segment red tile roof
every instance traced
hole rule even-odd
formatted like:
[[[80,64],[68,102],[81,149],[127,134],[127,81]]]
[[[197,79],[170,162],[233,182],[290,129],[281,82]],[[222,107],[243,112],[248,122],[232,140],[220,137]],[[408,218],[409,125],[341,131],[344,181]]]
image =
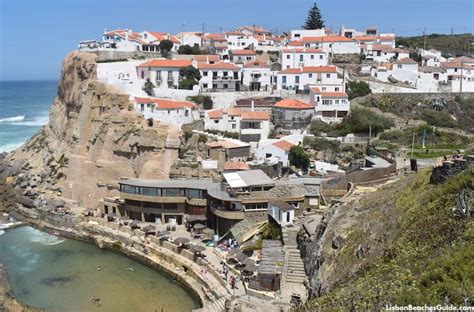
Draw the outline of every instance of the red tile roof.
[[[234,55],[256,55],[256,52],[252,50],[230,50],[229,53],[232,53]]]
[[[309,66],[311,67],[295,68],[288,68],[281,71],[277,74],[291,74],[312,73],[337,73],[337,69],[336,66]]]
[[[254,62],[249,62],[243,65],[245,66],[242,67],[247,68],[270,68],[270,65],[266,62],[256,61],[252,61]]]
[[[240,67],[237,66],[230,63],[220,62],[212,64],[205,63],[201,62],[199,62],[198,65],[198,69],[219,69],[236,70],[240,70]]]
[[[346,93],[344,92],[322,92],[321,95],[323,98],[326,97],[339,98],[343,97],[346,98],[348,97]]]
[[[230,141],[215,141],[213,142],[208,142],[207,141],[206,146],[213,148],[216,147],[221,147],[229,149],[232,148],[241,147],[245,145],[240,145]]]
[[[137,65],[137,67],[150,67],[179,68],[190,66],[192,65],[192,61],[190,60],[176,60],[158,59],[154,59],[156,60],[151,60],[147,62]]]
[[[228,31],[230,32],[225,32],[225,35],[228,36],[247,36],[243,33],[238,31]]]
[[[240,109],[233,107],[232,108],[228,108],[227,110],[227,114],[230,116],[241,116],[241,112],[242,113]]]
[[[396,64],[416,64],[418,63],[410,58],[406,57],[406,58],[401,59],[394,62]]]
[[[292,147],[296,145],[292,143],[285,140],[279,140],[281,141],[277,141],[273,143],[272,144],[272,145],[284,151],[289,151],[291,148]]]
[[[311,87],[310,90],[314,93],[320,94],[321,92],[322,91],[318,88],[320,87]]]
[[[286,99],[278,102],[274,105],[276,107],[294,109],[312,109],[315,107],[309,104],[298,100],[290,99]]]
[[[219,55],[196,55],[192,58],[198,62],[203,62],[207,63],[212,62],[218,62],[220,59]]]
[[[285,53],[324,53],[322,49],[308,48],[288,48],[286,49],[282,49],[282,52]]]
[[[162,110],[175,109],[189,108],[193,109],[196,108],[196,104],[186,101],[176,101],[172,100],[155,98],[150,98],[136,97],[134,98],[137,104],[149,104],[153,103],[155,104],[157,109],[164,109]]]
[[[224,164],[224,170],[249,170],[250,168],[248,164],[244,162],[234,161],[226,161]]]
[[[356,40],[359,41],[377,41],[378,37],[376,36],[357,36],[353,38]]]
[[[222,119],[223,115],[223,113],[222,109],[217,109],[208,111],[207,110],[207,114],[210,119]]]
[[[242,120],[269,120],[269,114],[268,112],[260,111],[256,111],[252,112],[242,112],[241,115]]]
[[[302,43],[306,43],[325,42],[351,42],[354,40],[353,39],[342,36],[325,36],[321,37],[305,37],[300,40]]]

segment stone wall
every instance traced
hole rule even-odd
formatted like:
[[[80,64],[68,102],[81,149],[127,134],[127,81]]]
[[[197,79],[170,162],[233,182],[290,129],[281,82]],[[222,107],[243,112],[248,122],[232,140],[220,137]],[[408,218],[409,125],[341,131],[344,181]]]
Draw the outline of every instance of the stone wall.
[[[430,183],[435,184],[442,183],[450,177],[458,174],[462,171],[467,169],[470,165],[474,163],[474,157],[473,155],[467,156],[463,158],[454,158],[450,157],[449,160],[444,161],[441,165],[433,168],[430,180]]]

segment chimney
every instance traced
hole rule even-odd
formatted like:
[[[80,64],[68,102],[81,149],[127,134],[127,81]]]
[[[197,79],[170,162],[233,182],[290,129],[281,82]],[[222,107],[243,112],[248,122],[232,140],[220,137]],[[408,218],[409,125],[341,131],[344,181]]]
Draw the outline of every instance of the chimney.
[[[129,38],[129,30],[127,29],[125,29],[125,40],[129,41],[128,40]]]
[[[252,100],[251,103],[251,111],[254,112],[254,100]]]

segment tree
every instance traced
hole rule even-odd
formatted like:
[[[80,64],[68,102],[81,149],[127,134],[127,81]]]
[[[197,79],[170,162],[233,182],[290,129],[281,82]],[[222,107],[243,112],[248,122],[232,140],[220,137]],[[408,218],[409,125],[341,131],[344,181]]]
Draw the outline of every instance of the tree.
[[[198,45],[195,45],[192,47],[188,45],[183,45],[178,48],[178,54],[184,54],[191,55],[202,54]]]
[[[318,7],[315,2],[308,12],[308,15],[305,23],[302,27],[304,28],[302,29],[309,30],[320,29],[324,27],[324,21],[323,21],[321,13]]]
[[[349,100],[359,97],[365,96],[371,93],[371,90],[369,84],[363,81],[350,81],[348,84],[348,89],[347,93],[349,98]]]
[[[154,91],[155,85],[151,82],[149,78],[148,77],[143,87],[143,89],[147,95],[152,96],[154,95]]]
[[[169,40],[161,40],[159,44],[159,48],[162,55],[162,56],[166,57],[171,50],[173,46],[173,42]]]
[[[199,83],[199,81],[201,78],[200,71],[191,65],[180,69],[179,73],[182,78],[183,76],[183,78],[179,83],[179,89],[185,89],[192,90],[193,86]]]
[[[295,166],[305,171],[307,170],[310,164],[310,159],[308,154],[307,154],[302,146],[298,145],[298,146],[292,146],[289,152],[288,157],[290,164]]]

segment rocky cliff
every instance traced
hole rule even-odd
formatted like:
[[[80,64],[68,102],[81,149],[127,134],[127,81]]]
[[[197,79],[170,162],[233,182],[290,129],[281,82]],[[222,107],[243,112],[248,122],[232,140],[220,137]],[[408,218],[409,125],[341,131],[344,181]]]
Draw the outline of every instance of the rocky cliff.
[[[415,175],[407,176],[379,188],[361,187],[343,203],[332,206],[323,223],[312,237],[300,235],[300,244],[309,276],[313,299],[308,302],[305,311],[331,311],[336,310],[359,311],[379,311],[390,305],[455,305],[473,305],[474,277],[472,269],[474,265],[474,220],[469,213],[456,213],[460,204],[471,207],[474,203],[474,169],[472,165],[435,185],[430,183],[431,171],[426,170]]]
[[[171,165],[178,157],[176,149],[166,147],[168,140],[179,140],[181,133],[180,128],[155,122],[152,126],[135,112],[128,96],[112,86],[103,83],[97,80],[96,54],[78,52],[71,52],[63,62],[57,96],[51,108],[48,123],[22,147],[6,156],[0,168],[0,181],[5,176],[7,184],[15,189],[19,200],[27,206],[38,207],[70,200],[83,207],[96,207],[101,197],[117,195],[117,183],[121,177],[163,178],[168,176]]]

